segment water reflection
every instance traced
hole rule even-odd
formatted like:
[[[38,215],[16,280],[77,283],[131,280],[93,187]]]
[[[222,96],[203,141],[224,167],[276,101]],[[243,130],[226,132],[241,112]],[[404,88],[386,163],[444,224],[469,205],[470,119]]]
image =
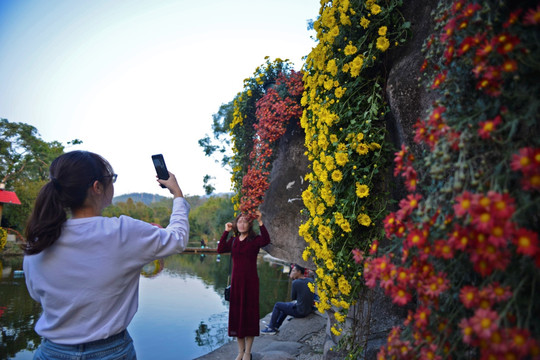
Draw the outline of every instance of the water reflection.
[[[35,351],[41,342],[41,338],[34,332],[34,326],[38,319],[41,313],[41,307],[29,295],[26,288],[24,277],[19,275],[15,276],[14,271],[22,269],[22,257],[4,259],[0,264],[1,276],[0,285],[0,306],[3,310],[0,316],[0,359],[5,359],[16,358],[16,355]]]
[[[223,293],[229,272],[229,255],[197,254],[182,254],[152,262],[144,267],[141,275],[139,297],[139,309],[128,329],[133,337],[139,359],[192,359],[208,353],[230,340],[227,334],[228,312],[228,304],[223,297]],[[0,359],[31,359],[33,353],[42,340],[33,330],[35,324],[41,313],[41,306],[28,296],[23,276],[15,275],[15,271],[22,271],[22,257],[3,259],[0,265],[2,276],[0,284]],[[286,301],[289,293],[288,275],[280,264],[270,264],[258,258],[258,271],[260,279],[260,313],[262,317],[272,311],[275,301]]]

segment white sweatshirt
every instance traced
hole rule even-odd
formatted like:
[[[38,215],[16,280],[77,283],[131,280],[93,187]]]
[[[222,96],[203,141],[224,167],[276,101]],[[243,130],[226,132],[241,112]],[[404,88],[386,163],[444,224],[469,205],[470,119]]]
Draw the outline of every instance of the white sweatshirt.
[[[52,246],[35,255],[25,256],[23,265],[28,290],[33,299],[41,303],[43,312],[35,327],[38,334],[54,342],[61,344],[78,344],[106,338],[122,331],[127,328],[138,308],[138,293],[140,272],[143,266],[156,259],[182,252],[187,245],[189,234],[188,214],[190,206],[184,198],[176,198],[173,202],[173,208],[169,226],[165,229],[125,216],[117,218],[93,217],[67,220],[62,229],[61,235]]]

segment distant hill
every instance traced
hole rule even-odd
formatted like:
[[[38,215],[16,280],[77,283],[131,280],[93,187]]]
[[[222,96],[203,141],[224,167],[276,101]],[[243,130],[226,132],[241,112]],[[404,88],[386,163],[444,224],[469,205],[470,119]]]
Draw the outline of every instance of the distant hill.
[[[148,206],[152,203],[160,201],[167,198],[167,197],[155,194],[143,193],[131,193],[126,195],[115,196],[113,199],[113,204],[117,204],[119,202],[126,202],[130,198],[135,202],[141,202]]]
[[[131,193],[126,195],[115,196],[113,199],[113,204],[116,204],[120,202],[126,202],[130,198],[136,203],[141,202],[148,206],[152,203],[160,201],[167,198],[172,199],[172,195],[168,197],[155,194],[143,193]],[[200,196],[196,195],[194,196],[186,195],[187,201],[191,203],[192,209],[196,207],[205,201],[210,196],[204,195]],[[215,197],[232,196],[234,193],[219,193],[215,194],[212,194],[211,197]]]

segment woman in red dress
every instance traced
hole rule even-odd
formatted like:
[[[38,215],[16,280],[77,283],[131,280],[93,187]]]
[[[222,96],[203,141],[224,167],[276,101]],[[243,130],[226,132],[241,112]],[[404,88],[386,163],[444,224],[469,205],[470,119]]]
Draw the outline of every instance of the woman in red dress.
[[[224,253],[231,252],[233,262],[230,299],[229,320],[228,335],[237,338],[239,353],[236,360],[250,360],[253,341],[255,336],[259,336],[259,280],[257,270],[257,258],[260,248],[270,244],[270,238],[267,230],[263,224],[261,214],[258,210],[256,214],[261,233],[257,235],[253,230],[253,220],[244,214],[239,215],[233,223],[227,223],[218,245],[217,253]],[[234,229],[235,235],[227,241],[228,233]]]

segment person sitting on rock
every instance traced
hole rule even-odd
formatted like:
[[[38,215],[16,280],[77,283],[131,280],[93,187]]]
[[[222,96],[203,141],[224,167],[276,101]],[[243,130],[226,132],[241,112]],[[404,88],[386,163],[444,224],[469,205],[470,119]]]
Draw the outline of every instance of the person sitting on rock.
[[[314,293],[308,288],[308,283],[313,283],[313,278],[305,278],[305,268],[293,263],[289,278],[293,279],[292,285],[291,296],[293,301],[289,302],[277,302],[274,306],[270,323],[265,329],[261,331],[262,334],[275,335],[279,328],[288,315],[299,318],[307,316],[312,312],[313,308]]]

